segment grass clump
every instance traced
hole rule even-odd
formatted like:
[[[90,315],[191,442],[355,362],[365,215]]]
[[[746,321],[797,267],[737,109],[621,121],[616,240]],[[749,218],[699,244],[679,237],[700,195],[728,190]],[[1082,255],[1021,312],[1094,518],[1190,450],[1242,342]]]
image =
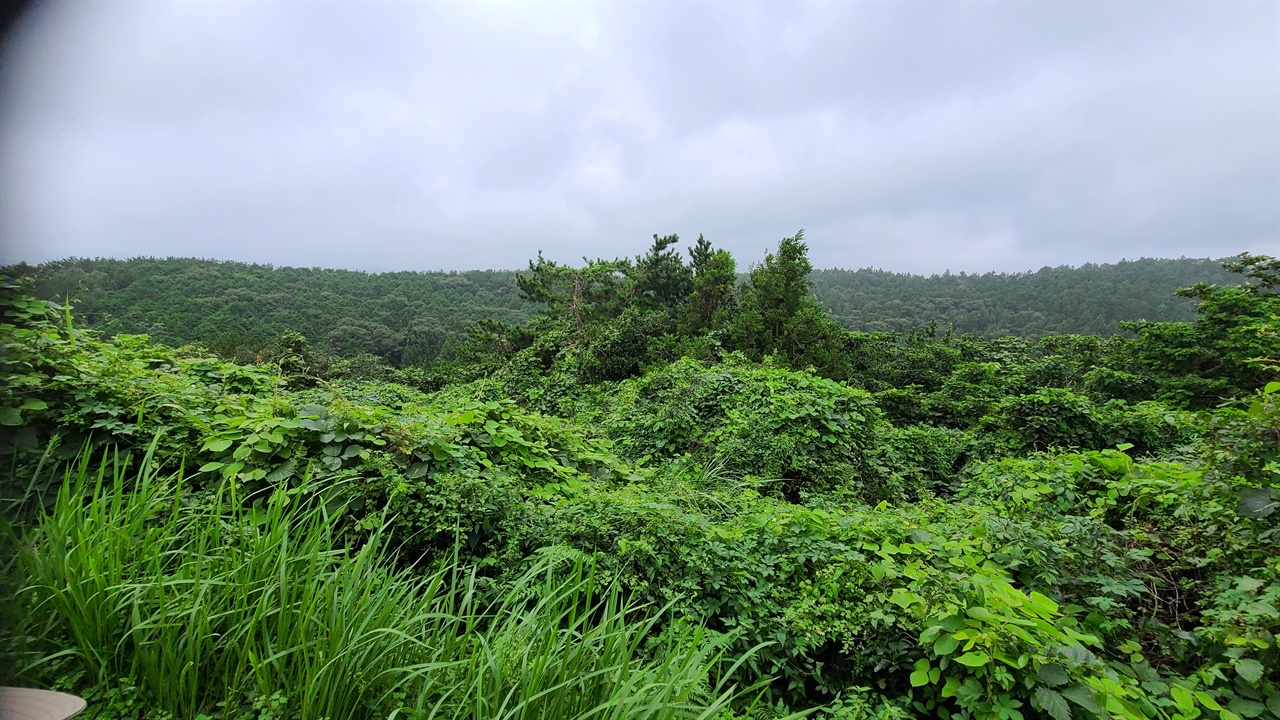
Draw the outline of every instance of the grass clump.
[[[188,492],[179,474],[165,474],[147,456],[138,467],[110,454],[94,460],[86,455],[66,470],[55,501],[16,536],[20,602],[25,605],[23,679],[87,694],[99,716],[167,717],[410,718],[721,718],[749,692],[730,685],[724,643],[703,629],[676,624],[659,638],[653,632],[662,614],[629,602],[614,583],[596,573],[590,556],[547,552],[523,574],[499,585],[456,563],[440,563],[424,571],[399,570],[380,530],[356,546],[343,539],[319,495],[276,493],[254,510],[233,505],[217,494]]]

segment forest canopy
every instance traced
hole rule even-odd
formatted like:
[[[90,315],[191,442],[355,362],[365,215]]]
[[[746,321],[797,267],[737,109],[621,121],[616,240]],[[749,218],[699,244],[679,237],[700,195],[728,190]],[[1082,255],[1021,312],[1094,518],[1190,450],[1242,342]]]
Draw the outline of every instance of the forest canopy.
[[[518,294],[515,271],[362,273],[356,271],[281,267],[181,258],[71,259],[31,266],[21,265],[4,268],[6,277],[33,276],[35,295],[45,299],[74,299],[78,318],[108,333],[145,334],[171,345],[200,343],[225,357],[249,361],[285,332],[299,333],[316,349],[342,356],[370,353],[395,366],[423,366],[453,358],[467,327],[485,319],[517,324],[529,318],[537,308]],[[850,330],[909,332],[932,326],[940,331],[989,337],[1014,336],[1036,338],[1051,334],[1114,334],[1122,321],[1189,321],[1195,306],[1172,296],[1177,289],[1201,282],[1229,283],[1229,275],[1213,260],[1141,260],[1108,265],[1050,268],[1028,273],[945,274],[926,277],[875,270],[816,270],[811,276],[813,295],[834,320]],[[714,257],[693,256],[692,266],[714,264],[718,273],[744,271],[725,250],[717,250]]]

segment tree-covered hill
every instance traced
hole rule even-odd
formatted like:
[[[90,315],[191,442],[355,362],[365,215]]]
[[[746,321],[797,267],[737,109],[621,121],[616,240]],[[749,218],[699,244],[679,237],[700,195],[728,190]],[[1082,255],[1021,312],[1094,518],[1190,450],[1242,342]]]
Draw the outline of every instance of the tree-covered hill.
[[[345,270],[282,267],[186,258],[138,258],[129,260],[74,259],[5,268],[5,275],[35,277],[34,293],[46,299],[71,297],[83,321],[108,333],[146,334],[171,346],[198,342],[225,357],[250,360],[284,332],[300,332],[313,346],[343,357],[369,352],[394,365],[415,366],[454,356],[466,328],[486,319],[519,324],[537,309],[518,294],[515,271],[419,272],[369,273]],[[908,332],[934,324],[938,330],[986,337],[1015,336],[1036,337],[1058,333],[1113,334],[1124,320],[1187,321],[1194,317],[1193,304],[1174,296],[1175,290],[1201,282],[1230,283],[1230,279],[1215,261],[1196,259],[1145,259],[1117,264],[1046,268],[1032,273],[922,276],[874,270],[820,270],[812,273],[814,295],[837,322],[853,330]]]
[[[1108,335],[1117,331],[1119,321],[1190,321],[1194,316],[1194,306],[1172,295],[1177,289],[1198,283],[1229,284],[1231,279],[1215,260],[1185,259],[1143,259],[1112,264],[1087,264],[1080,267],[1046,267],[1036,272],[1019,273],[951,274],[920,276],[869,269],[853,271],[834,269],[814,272],[814,292],[826,309],[844,326],[853,330],[910,332],[935,321],[938,328],[987,337],[1015,336],[1032,337],[1063,333]]]
[[[68,259],[32,267],[16,266],[7,269],[9,275],[30,275],[36,279],[35,292],[43,298],[71,298],[84,321],[108,333],[147,334],[160,341],[176,345],[199,342],[226,357],[252,356],[273,339],[292,330],[317,345],[339,355],[374,354],[394,364],[416,365],[431,361],[469,325],[488,318],[514,323],[527,317],[532,307],[518,296],[512,271],[424,272],[392,272],[376,274],[344,270],[284,267],[186,258],[138,258],[127,260],[101,259]]]

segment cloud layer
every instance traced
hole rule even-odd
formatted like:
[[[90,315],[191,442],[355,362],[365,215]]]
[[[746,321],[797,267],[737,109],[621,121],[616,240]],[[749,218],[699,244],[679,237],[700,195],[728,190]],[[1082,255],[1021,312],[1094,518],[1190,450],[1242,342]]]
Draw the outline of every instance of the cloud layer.
[[[703,234],[747,263],[798,227],[805,227],[815,266],[877,267],[916,272],[1011,270],[1146,256],[1222,256],[1245,250],[1280,254],[1280,5],[1263,3],[1116,3],[564,4],[216,3],[69,3],[40,6],[6,46],[0,84],[0,262],[82,256],[177,255],[376,270],[518,267],[539,249],[559,259],[639,253],[652,233]]]

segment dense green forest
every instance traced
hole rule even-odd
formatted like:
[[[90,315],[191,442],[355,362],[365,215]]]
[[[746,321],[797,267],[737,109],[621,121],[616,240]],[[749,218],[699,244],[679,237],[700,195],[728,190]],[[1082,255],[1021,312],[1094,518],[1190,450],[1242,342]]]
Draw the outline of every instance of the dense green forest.
[[[78,319],[109,333],[145,334],[170,346],[199,343],[226,358],[247,361],[269,350],[272,341],[287,332],[300,333],[312,346],[338,356],[373,355],[394,366],[422,366],[454,358],[467,327],[486,319],[522,323],[537,309],[518,295],[513,271],[475,271],[459,273],[400,272],[375,274],[341,270],[290,268],[205,260],[140,258],[131,260],[75,259],[4,269],[9,277],[33,276],[35,295],[45,299],[74,298]],[[910,332],[931,326],[960,335],[1032,337],[1065,333],[1109,335],[1118,331],[1120,321],[1188,321],[1194,316],[1193,304],[1172,297],[1175,290],[1201,282],[1222,283],[1229,279],[1217,263],[1207,260],[1143,260],[1107,265],[1088,265],[1078,268],[1046,268],[1033,273],[919,276],[871,270],[822,270],[812,273],[813,291],[821,305],[843,326],[852,330]]]
[[[1036,337],[1052,334],[1113,334],[1121,321],[1192,321],[1194,314],[1193,305],[1173,298],[1175,290],[1202,282],[1221,285],[1231,279],[1216,261],[1191,259],[1168,260],[1143,259],[1110,264],[1049,268],[1027,273],[944,274],[925,277],[877,270],[819,270],[813,274],[815,296],[843,326],[853,330],[911,332],[932,323],[958,334],[971,334],[987,337],[1015,336]]]
[[[1185,321],[1145,317],[1151,305],[1109,282],[1109,268],[1046,272],[1005,280],[1042,282],[1043,293],[1017,301],[1044,318],[1024,336],[988,337],[906,325],[847,329],[815,295],[815,285],[843,283],[813,272],[802,233],[785,239],[743,277],[733,256],[702,239],[682,252],[676,237],[657,237],[644,255],[566,265],[538,257],[499,290],[499,275],[430,276],[488,289],[448,357],[428,366],[335,356],[328,330],[372,319],[351,314],[339,277],[370,283],[362,307],[376,308],[380,278],[420,276],[331,274],[335,288],[313,318],[264,302],[267,279],[236,313],[286,312],[264,333],[260,352],[242,363],[219,357],[204,337],[124,334],[101,306],[76,309],[34,295],[30,278],[0,287],[0,454],[8,509],[3,667],[16,680],[85,694],[95,718],[1280,718],[1280,259],[1244,255],[1225,261],[1215,282],[1190,282],[1161,301],[1193,312]],[[218,284],[157,284],[136,320],[223,295]],[[113,266],[324,278],[328,272],[161,260]],[[1050,308],[1093,322],[1133,312],[1123,334],[1055,334]],[[849,313],[873,306],[922,320],[945,304],[847,293]],[[990,298],[1002,288],[1000,275],[928,281]],[[1178,262],[1115,266],[1177,275]],[[47,296],[77,296],[72,284],[43,286]]]
[[[476,271],[457,273],[402,272],[373,274],[342,270],[282,267],[191,259],[138,259],[129,260],[70,259],[31,267],[17,266],[4,269],[9,277],[33,276],[35,294],[45,299],[74,298],[79,319],[108,333],[146,334],[172,345],[200,343],[225,357],[250,360],[273,340],[286,332],[298,332],[315,345],[337,355],[373,354],[394,365],[428,365],[443,352],[448,354],[467,326],[486,319],[520,323],[530,315],[533,308],[518,295],[512,271]]]

